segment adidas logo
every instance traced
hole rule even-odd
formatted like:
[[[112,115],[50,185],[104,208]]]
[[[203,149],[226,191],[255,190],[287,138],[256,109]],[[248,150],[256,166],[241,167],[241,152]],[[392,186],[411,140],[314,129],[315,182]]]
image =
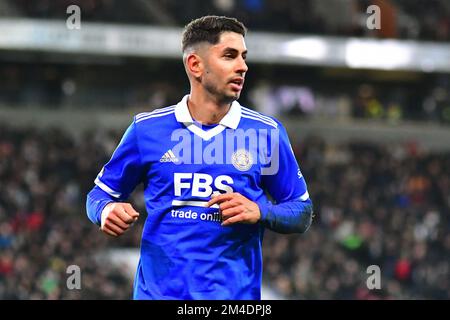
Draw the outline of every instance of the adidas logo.
[[[168,151],[164,153],[164,154],[159,161],[162,162],[173,162],[175,163],[179,161],[179,160],[170,149]]]

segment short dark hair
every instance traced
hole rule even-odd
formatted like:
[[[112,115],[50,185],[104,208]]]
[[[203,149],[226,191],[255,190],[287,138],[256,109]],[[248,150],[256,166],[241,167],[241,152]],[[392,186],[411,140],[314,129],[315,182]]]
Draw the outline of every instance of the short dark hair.
[[[182,51],[184,52],[188,47],[201,42],[207,42],[211,44],[217,44],[222,33],[228,31],[238,33],[245,37],[247,30],[243,23],[234,18],[223,16],[208,15],[194,20],[185,26],[182,38]]]

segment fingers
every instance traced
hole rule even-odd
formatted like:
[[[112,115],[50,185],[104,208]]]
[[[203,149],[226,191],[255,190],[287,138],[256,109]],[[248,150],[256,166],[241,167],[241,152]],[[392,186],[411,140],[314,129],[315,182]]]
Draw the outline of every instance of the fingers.
[[[118,217],[116,216],[111,216],[107,221],[112,223],[116,226],[125,231],[126,230],[130,227],[131,224],[126,223]]]
[[[131,204],[127,203],[117,203],[115,207],[113,209],[112,207],[112,212],[123,222],[126,224],[130,224],[137,220],[138,216],[139,218],[139,213],[135,211]]]
[[[117,237],[123,234],[137,219],[139,215],[129,203],[112,203],[107,205],[102,213],[102,225],[100,229],[109,235]]]
[[[109,228],[109,227],[105,225],[99,229],[101,230],[101,231],[111,236],[116,237],[120,235],[114,232],[110,229]]]
[[[108,221],[105,224],[104,229],[110,231],[114,236],[114,234],[118,235],[122,235],[123,234],[125,230],[119,227],[113,223]]]
[[[121,235],[130,227],[127,224],[125,228],[121,227],[114,222],[113,223],[113,219],[107,219],[102,227],[100,228],[101,230],[109,235],[116,237]]]
[[[111,231],[103,229],[102,232],[103,232],[110,236],[116,237],[120,236],[119,235]]]
[[[206,206],[210,207],[215,204],[219,204],[219,208],[222,215],[223,226],[230,225],[236,223],[247,223],[252,224],[256,223],[260,220],[261,216],[260,210],[258,205],[244,196],[239,193],[228,193],[214,196],[211,199]]]
[[[139,213],[133,208],[131,204],[127,203],[125,203],[126,212],[134,219],[135,222],[138,217],[139,217]]]
[[[242,202],[234,199],[233,200],[225,201],[221,203],[220,202],[219,208],[222,212],[230,208],[232,208],[243,204]]]
[[[236,215],[224,221],[223,221],[221,225],[224,226],[233,225],[231,224],[237,223],[243,221],[245,221],[242,214],[238,214],[240,215]]]
[[[235,193],[227,193],[219,195],[215,195],[208,201],[207,206],[207,207],[211,207],[213,204],[220,203],[224,201],[228,201],[232,199],[236,196]]]
[[[107,219],[107,221],[109,221],[113,223],[122,229],[125,230],[129,227],[130,224],[126,222],[120,217],[116,215],[112,214]]]
[[[124,223],[128,225],[135,221],[135,219],[128,213],[124,207],[122,207],[116,211],[115,212],[117,218]]]
[[[240,205],[222,211],[222,218],[224,221],[236,215],[243,213],[245,209],[245,207],[241,205]]]
[[[223,221],[222,225],[227,225],[241,221],[243,221],[243,217],[235,218],[244,212],[245,208],[241,199],[242,196],[238,193],[224,193],[226,194],[214,195],[212,196],[211,200],[207,202],[207,207],[210,207],[215,204],[219,204],[219,208],[221,212]]]

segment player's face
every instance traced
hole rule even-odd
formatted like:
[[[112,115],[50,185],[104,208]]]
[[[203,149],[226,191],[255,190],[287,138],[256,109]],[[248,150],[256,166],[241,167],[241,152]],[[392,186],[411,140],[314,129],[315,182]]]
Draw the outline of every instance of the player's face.
[[[238,99],[242,90],[246,73],[248,69],[246,61],[247,50],[245,44],[244,37],[240,34],[232,32],[223,32],[218,43],[209,47],[205,59],[204,68],[201,81],[203,86],[207,92],[215,96],[219,101],[226,102],[231,102]]]

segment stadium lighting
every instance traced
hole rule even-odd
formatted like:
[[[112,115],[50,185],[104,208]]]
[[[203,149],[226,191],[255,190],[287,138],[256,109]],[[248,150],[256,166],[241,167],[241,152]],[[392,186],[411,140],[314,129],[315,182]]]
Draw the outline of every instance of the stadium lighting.
[[[289,41],[282,46],[282,54],[292,57],[305,59],[310,60],[322,60],[326,58],[328,53],[328,46],[326,42],[322,39],[315,37],[309,37],[307,38],[297,39]]]
[[[345,52],[345,57],[346,65],[352,68],[369,68],[391,70],[400,69],[409,66],[412,62],[412,51],[408,44],[402,44],[396,41],[387,40],[385,41],[363,41],[355,39],[351,39],[346,43]]]

